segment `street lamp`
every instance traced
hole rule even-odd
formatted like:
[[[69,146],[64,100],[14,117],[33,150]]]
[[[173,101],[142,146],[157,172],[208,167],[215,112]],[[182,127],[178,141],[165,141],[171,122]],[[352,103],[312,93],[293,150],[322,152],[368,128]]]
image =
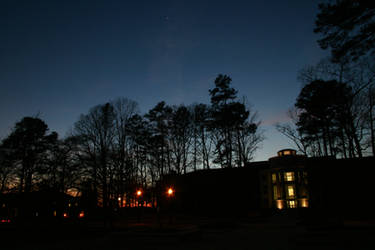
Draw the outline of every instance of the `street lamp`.
[[[138,224],[141,220],[141,215],[142,211],[139,209],[142,209],[143,205],[142,196],[142,190],[138,189],[140,190],[137,190],[136,195],[138,199],[137,203],[138,202],[137,206],[138,204],[137,213],[137,218]],[[141,208],[139,208],[139,207],[141,203]]]
[[[171,188],[170,187],[167,191],[168,198],[169,197],[170,197],[174,195],[174,190]]]
[[[173,204],[172,199],[173,201],[172,197],[174,196],[174,192],[173,188],[169,187],[171,188],[168,188],[167,192],[167,196],[170,197],[168,204],[169,202],[169,224],[172,224],[173,216]]]
[[[136,191],[136,195],[138,203],[137,206],[139,206],[142,199],[142,197],[143,193],[141,189],[140,189]]]

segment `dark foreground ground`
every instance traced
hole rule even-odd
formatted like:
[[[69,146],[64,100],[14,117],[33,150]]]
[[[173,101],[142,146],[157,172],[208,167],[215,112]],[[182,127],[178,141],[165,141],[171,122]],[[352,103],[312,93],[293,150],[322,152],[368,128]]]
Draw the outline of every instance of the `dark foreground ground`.
[[[57,225],[44,222],[33,222],[25,223],[21,226],[9,223],[0,225],[0,249],[36,249],[40,250],[49,249],[154,249],[215,249],[219,250],[230,249],[268,249],[272,250],[285,249],[375,249],[375,222],[350,220],[338,223],[327,220],[307,225],[299,221],[294,215],[286,214],[280,214],[268,217],[251,216],[238,218],[212,218],[185,216],[177,215],[171,218],[167,216],[158,221],[155,216],[143,216],[139,222],[137,218],[117,219],[111,223],[97,220],[66,221]]]

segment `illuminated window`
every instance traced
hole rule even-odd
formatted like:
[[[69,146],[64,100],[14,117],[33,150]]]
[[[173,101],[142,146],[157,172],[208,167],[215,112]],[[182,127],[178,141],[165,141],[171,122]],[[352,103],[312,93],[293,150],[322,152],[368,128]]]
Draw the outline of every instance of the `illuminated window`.
[[[285,171],[284,176],[285,181],[294,181],[294,172],[286,172]]]
[[[308,199],[301,199],[301,207],[308,207]]]
[[[276,173],[273,173],[272,176],[272,183],[276,183],[277,179]]]
[[[296,151],[294,150],[282,150],[278,152],[278,153],[279,158],[280,156],[295,155],[296,155]]]
[[[287,188],[288,197],[293,198],[295,195],[295,191],[293,186],[292,185],[288,185]]]
[[[287,200],[288,208],[296,208],[296,201],[294,200],[289,200],[288,202]]]
[[[278,198],[278,190],[276,185],[274,186],[273,187],[273,191],[274,199],[277,200]]]
[[[284,206],[282,205],[284,204],[283,201],[284,200],[277,200],[276,203],[276,207],[279,209],[283,209]]]

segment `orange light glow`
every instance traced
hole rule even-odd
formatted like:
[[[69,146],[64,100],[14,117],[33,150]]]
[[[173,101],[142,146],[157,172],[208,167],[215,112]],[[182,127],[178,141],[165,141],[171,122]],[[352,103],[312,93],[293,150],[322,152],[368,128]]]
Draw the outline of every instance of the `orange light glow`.
[[[79,218],[83,218],[85,216],[84,211],[81,211],[79,214]]]
[[[142,195],[142,191],[140,190],[138,190],[136,194],[138,195],[136,196],[141,196]]]
[[[284,205],[283,200],[277,200],[276,203],[277,208],[281,210],[282,208],[283,210]]]
[[[68,214],[67,213],[63,213],[63,217],[66,218],[68,218]]]
[[[171,188],[169,188],[167,192],[168,196],[172,196],[174,194],[174,190]]]
[[[304,198],[305,199],[301,199],[301,207],[306,207],[304,208],[308,207],[308,199]]]

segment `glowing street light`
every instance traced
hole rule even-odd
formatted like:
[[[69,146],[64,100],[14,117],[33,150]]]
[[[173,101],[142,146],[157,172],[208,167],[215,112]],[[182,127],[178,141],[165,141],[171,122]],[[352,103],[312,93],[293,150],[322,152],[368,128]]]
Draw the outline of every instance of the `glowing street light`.
[[[140,197],[142,195],[142,191],[140,190],[139,189],[136,193],[137,197]]]
[[[167,193],[169,197],[173,196],[174,192],[175,191],[171,188],[170,187],[167,191]]]

